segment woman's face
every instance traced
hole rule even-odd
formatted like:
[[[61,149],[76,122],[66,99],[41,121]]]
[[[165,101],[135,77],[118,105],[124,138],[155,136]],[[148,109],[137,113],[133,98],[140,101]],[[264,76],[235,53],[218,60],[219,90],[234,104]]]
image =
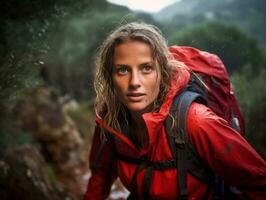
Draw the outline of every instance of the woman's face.
[[[119,45],[115,48],[114,59],[114,65],[113,69],[112,78],[114,85],[115,90],[121,103],[128,108],[131,114],[140,114],[151,111],[153,104],[159,93],[160,83],[161,77],[159,68],[157,63],[153,59],[151,50],[149,45],[143,42],[132,40]]]

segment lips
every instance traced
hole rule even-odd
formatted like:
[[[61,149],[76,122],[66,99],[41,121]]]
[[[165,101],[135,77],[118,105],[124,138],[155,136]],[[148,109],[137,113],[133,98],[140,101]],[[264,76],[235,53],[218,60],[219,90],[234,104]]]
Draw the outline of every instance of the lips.
[[[130,101],[134,102],[138,102],[142,100],[144,98],[145,94],[143,93],[128,93],[127,96]]]

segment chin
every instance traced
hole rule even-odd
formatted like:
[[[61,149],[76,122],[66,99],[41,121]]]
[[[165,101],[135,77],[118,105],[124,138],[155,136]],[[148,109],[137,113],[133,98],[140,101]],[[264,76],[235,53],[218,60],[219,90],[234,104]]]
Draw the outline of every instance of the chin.
[[[145,111],[145,108],[141,108],[137,107],[138,108],[134,107],[128,107],[129,111],[132,112],[140,112]]]
[[[151,110],[149,105],[128,105],[127,107],[129,111],[135,113],[133,112],[139,113],[143,113],[150,112]]]

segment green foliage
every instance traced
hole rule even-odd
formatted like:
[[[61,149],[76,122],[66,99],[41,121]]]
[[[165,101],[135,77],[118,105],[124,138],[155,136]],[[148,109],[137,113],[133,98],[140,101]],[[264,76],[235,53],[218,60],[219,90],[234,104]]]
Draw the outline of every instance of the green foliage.
[[[35,142],[32,135],[19,129],[14,123],[9,116],[3,116],[3,113],[1,113],[0,122],[0,128],[1,126],[0,133],[0,156],[3,156],[7,149],[11,147],[13,147],[17,145],[33,143]]]
[[[179,1],[174,4],[169,6],[158,13],[154,17],[163,23],[167,30],[174,32],[171,30],[180,30],[189,26],[195,25],[213,20],[219,21],[226,24],[234,26],[238,28],[245,33],[255,38],[259,41],[259,45],[266,48],[266,26],[264,25],[266,20],[266,13],[265,11],[266,7],[265,0],[235,0],[231,1],[211,0],[187,0],[185,1]]]
[[[50,5],[51,1],[48,1],[46,5],[41,4],[37,4],[32,1],[4,1],[1,2],[0,10],[6,10],[0,14],[1,18],[0,21],[1,25],[0,34],[0,49],[5,49],[1,52],[0,59],[0,68],[1,74],[0,85],[1,101],[7,101],[11,99],[15,99],[21,97],[23,93],[41,84],[41,80],[39,76],[39,72],[42,64],[42,56],[47,52],[48,47],[44,41],[48,37],[49,29],[51,25],[51,21],[50,17],[56,12],[52,5]],[[45,6],[42,8],[39,6],[41,5]],[[13,3],[17,3],[16,7]],[[45,8],[46,10],[41,10]]]
[[[1,66],[0,69],[0,98],[2,102],[14,101],[23,97],[26,91],[35,88],[41,84],[41,80],[38,78],[39,72],[39,68],[40,64],[35,59],[32,54],[27,54],[25,53],[20,55],[17,53],[13,53],[7,56],[9,56]]]
[[[108,3],[103,0],[90,0],[90,2],[85,1],[63,0],[48,1],[36,0],[27,0],[23,1],[15,0],[2,0],[0,6],[0,21],[1,25],[0,30],[0,70],[1,74],[0,85],[1,101],[7,101],[11,99],[15,99],[21,97],[23,93],[43,84],[43,78],[47,83],[47,74],[42,73],[46,67],[44,62],[44,58],[51,49],[50,42],[54,36],[54,32],[63,19],[71,18],[72,14],[79,13],[80,11],[85,9],[89,12],[94,9],[97,8],[99,12],[107,7]],[[59,31],[60,35],[62,32],[60,29]]]
[[[241,67],[248,64],[253,66],[252,72],[257,72],[260,64],[264,62],[263,52],[258,46],[257,41],[247,36],[236,28],[231,26],[225,25],[216,21],[207,23],[191,27],[179,32],[178,30],[169,40],[170,44],[174,45],[174,44],[187,46],[191,46],[213,53],[217,54],[223,61],[229,72],[230,73],[240,70]]]
[[[239,101],[245,117],[246,125],[247,138],[262,155],[266,158],[266,137],[265,133],[266,127],[265,120],[266,122],[266,83],[265,85],[266,69],[262,67],[259,72],[256,76],[252,76],[252,68],[247,65],[242,69],[240,73],[234,74],[231,78],[233,84],[235,88],[235,91]]]

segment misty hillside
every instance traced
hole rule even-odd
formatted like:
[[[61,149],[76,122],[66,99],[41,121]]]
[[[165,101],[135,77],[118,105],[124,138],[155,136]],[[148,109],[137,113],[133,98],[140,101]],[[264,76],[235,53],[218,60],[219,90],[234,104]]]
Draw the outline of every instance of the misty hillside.
[[[154,14],[154,18],[167,26],[166,28],[175,29],[175,30],[184,28],[188,26],[197,24],[212,20],[216,20],[224,22],[236,26],[246,33],[256,38],[261,42],[263,46],[266,46],[266,25],[266,2],[263,0],[222,0],[224,1],[216,0],[181,0],[181,1],[171,5],[165,8],[158,13]]]

